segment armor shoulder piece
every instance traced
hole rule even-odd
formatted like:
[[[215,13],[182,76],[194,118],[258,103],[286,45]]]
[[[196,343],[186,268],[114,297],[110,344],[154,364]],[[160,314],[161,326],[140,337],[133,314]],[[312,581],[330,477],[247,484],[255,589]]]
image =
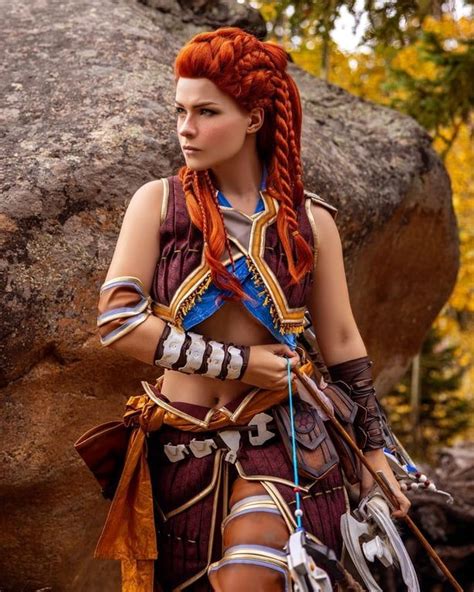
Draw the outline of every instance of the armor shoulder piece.
[[[314,193],[304,190],[304,192],[306,199],[310,199],[311,201],[320,205],[329,211],[335,220],[336,220],[338,212],[338,208],[328,202],[318,195]]]

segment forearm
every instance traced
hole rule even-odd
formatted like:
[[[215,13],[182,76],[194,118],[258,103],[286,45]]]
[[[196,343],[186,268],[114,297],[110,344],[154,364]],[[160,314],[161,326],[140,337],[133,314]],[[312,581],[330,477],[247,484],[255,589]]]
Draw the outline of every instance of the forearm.
[[[341,381],[351,387],[350,396],[357,405],[357,413],[354,423],[357,445],[364,451],[383,449],[385,445],[385,439],[383,433],[383,424],[374,386],[371,368],[373,363],[366,354],[342,361],[337,364],[328,365],[329,374],[334,382]]]
[[[109,347],[118,351],[126,355],[137,359],[148,364],[154,365],[154,357],[158,342],[165,328],[166,324],[163,320],[156,316],[150,315],[146,320],[129,333],[112,343]]]
[[[241,379],[246,370],[251,349],[247,346],[238,346],[232,343],[222,343],[193,332],[184,330],[153,316],[150,296],[140,279],[130,276],[120,276],[107,281],[102,285],[98,307],[99,313],[97,322],[102,345],[115,348],[144,362],[189,374],[200,374],[219,379]]]

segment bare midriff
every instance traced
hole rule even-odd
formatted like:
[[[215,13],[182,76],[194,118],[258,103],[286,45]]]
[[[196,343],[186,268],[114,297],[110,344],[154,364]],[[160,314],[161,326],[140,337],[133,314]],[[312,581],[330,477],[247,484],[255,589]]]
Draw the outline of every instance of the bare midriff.
[[[165,370],[160,390],[170,401],[177,401],[191,403],[208,407],[218,408],[228,403],[233,399],[249,391],[255,387],[238,380],[220,380],[196,374],[184,374],[180,372],[171,370]],[[247,311],[242,303],[227,302],[210,317],[190,330],[220,342],[230,342],[240,345],[250,346],[277,343],[277,341],[265,327]]]

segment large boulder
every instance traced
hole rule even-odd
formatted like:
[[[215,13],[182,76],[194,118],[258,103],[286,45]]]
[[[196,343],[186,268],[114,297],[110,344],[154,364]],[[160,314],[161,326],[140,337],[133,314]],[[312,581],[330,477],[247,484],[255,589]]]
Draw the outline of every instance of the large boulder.
[[[183,162],[175,132],[172,65],[179,47],[196,32],[223,25],[246,26],[263,38],[266,27],[256,12],[234,2],[149,0],[148,5],[127,0],[43,0],[31,3],[2,2],[2,36],[5,59],[2,117],[6,123],[3,144],[6,164],[0,206],[1,343],[0,378],[2,404],[1,457],[2,554],[0,560],[0,587],[6,591],[45,589],[106,592],[118,589],[118,565],[91,559],[108,504],[72,447],[76,437],[95,424],[120,417],[126,397],[141,391],[140,379],[153,379],[157,370],[99,346],[95,328],[97,293],[106,273],[125,208],[134,191],[146,181],[175,173]],[[374,359],[378,390],[382,395],[404,372],[427,330],[452,290],[458,267],[458,243],[448,175],[430,145],[430,137],[413,120],[353,96],[290,65],[301,91],[304,107],[304,158],[306,187],[340,207],[338,221],[343,243],[353,310],[370,355]]]

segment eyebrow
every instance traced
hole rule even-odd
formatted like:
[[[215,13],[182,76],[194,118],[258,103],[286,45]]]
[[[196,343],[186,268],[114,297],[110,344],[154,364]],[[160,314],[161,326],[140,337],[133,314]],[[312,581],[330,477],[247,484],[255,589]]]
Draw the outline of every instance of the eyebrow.
[[[207,101],[199,103],[198,103],[193,106],[195,108],[201,107],[202,106],[211,104],[218,105],[218,103],[211,101]],[[176,104],[182,107],[183,105],[177,101],[175,99],[175,104]]]

